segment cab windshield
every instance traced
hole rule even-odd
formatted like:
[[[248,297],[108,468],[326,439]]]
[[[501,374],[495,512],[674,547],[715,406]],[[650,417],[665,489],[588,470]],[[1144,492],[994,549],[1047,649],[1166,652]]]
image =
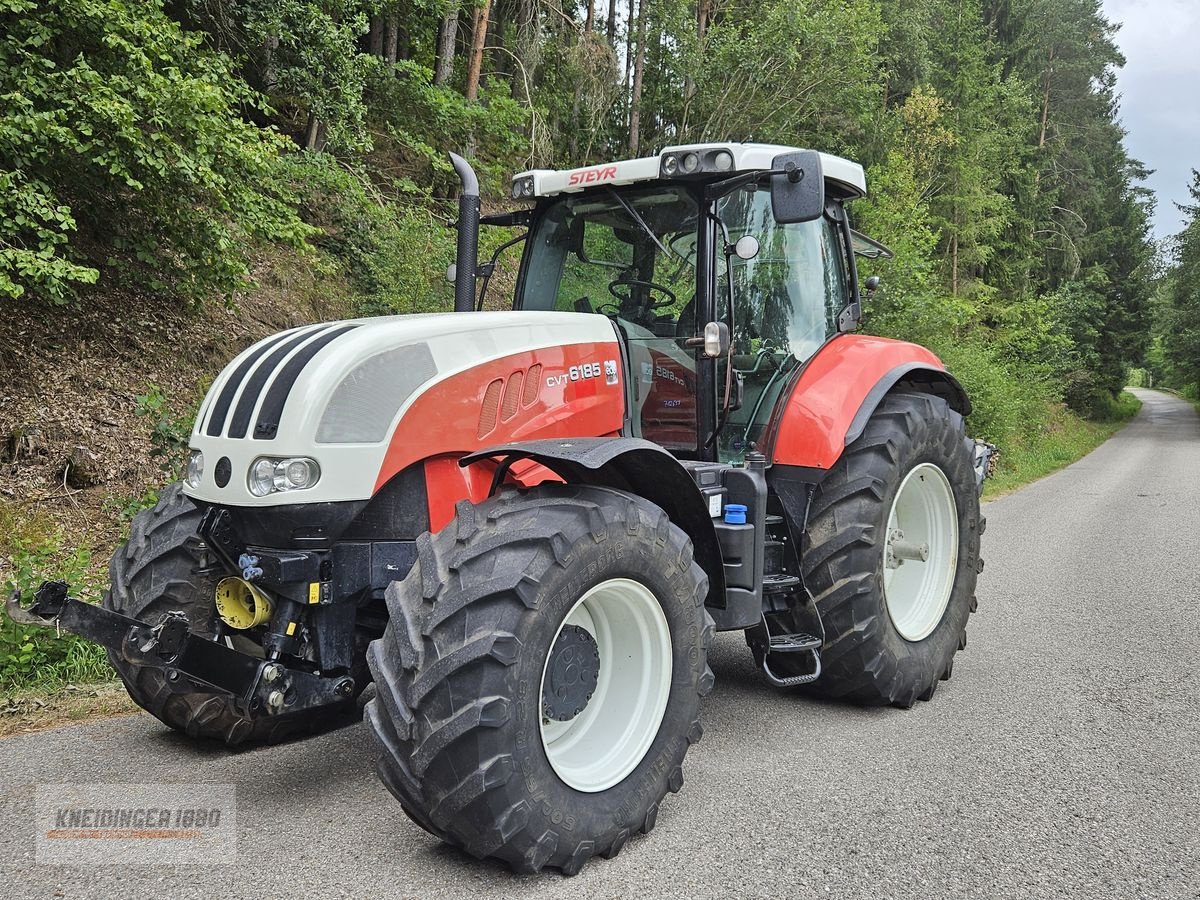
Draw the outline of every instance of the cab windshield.
[[[718,397],[696,398],[698,350],[684,344],[704,327],[697,313],[696,254],[701,206],[696,192],[681,184],[593,191],[556,200],[543,210],[530,235],[517,308],[601,313],[613,319],[629,346],[635,433],[684,455],[699,451],[696,414],[698,401],[722,405],[726,360],[718,360]],[[736,191],[715,204],[719,227],[713,318],[729,321],[729,277],[733,278],[732,364],[745,386],[743,406],[728,415],[718,442],[721,459],[737,459],[760,437],[788,375],[837,331],[837,317],[848,301],[847,263],[837,227],[829,218],[802,224],[779,225],[772,214],[769,190],[752,188]],[[721,244],[749,235],[759,241],[758,253],[748,260],[720,252]]]

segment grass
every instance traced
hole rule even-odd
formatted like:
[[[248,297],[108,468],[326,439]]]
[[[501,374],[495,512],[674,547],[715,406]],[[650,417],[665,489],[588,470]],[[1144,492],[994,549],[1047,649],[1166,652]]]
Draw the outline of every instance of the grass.
[[[1103,421],[1084,420],[1059,404],[1047,404],[1047,416],[1043,428],[1014,438],[1009,445],[1002,448],[997,473],[985,483],[984,499],[993,499],[1052,473],[1076,461],[1091,452],[1127,423],[1140,410],[1141,402],[1129,392],[1122,392]]]
[[[44,512],[28,511],[14,503],[0,505],[0,588],[6,598],[14,587],[19,588],[26,603],[42,580],[63,579],[71,586],[72,595],[92,599],[99,596],[101,577],[92,566],[90,553],[82,549],[71,549],[62,529]],[[25,690],[52,691],[72,685],[113,679],[114,673],[102,648],[74,635],[59,635],[54,628],[18,625],[0,613],[0,696],[8,697],[11,692]]]

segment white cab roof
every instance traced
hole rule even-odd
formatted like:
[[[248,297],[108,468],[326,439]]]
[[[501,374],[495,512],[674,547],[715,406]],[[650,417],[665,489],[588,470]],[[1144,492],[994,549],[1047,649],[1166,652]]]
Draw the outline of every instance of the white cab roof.
[[[662,156],[708,151],[726,150],[733,156],[734,164],[727,174],[770,169],[773,158],[778,154],[797,151],[802,148],[766,144],[714,142],[666,147],[657,155],[635,159],[623,160],[567,170],[529,170],[514,176],[514,180],[532,176],[534,184],[534,196],[541,197],[578,192],[599,185],[624,185],[659,179]],[[827,182],[854,196],[866,196],[865,174],[861,165],[838,156],[820,153],[823,174]]]

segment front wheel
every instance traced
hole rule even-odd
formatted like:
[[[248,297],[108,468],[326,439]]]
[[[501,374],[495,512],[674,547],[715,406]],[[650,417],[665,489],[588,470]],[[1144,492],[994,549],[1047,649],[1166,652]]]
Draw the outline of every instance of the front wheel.
[[[965,647],[967,619],[974,610],[982,525],[973,460],[973,443],[967,438],[962,417],[940,398],[924,394],[893,393],[884,398],[861,436],[853,442],[814,492],[802,553],[803,576],[827,631],[822,657],[825,672],[809,689],[825,695],[862,703],[910,706],[917,700],[931,698],[940,680],[950,678],[955,652]]]
[[[552,867],[573,875],[592,855],[614,856],[633,832],[651,830],[666,792],[679,790],[687,746],[699,739],[698,703],[713,683],[705,658],[714,627],[704,608],[708,580],[693,559],[690,542],[661,509],[634,495],[598,487],[544,485],[525,492],[511,491],[477,506],[460,502],[455,520],[439,533],[418,540],[419,560],[406,579],[387,591],[390,620],[384,635],[367,653],[379,693],[366,707],[366,720],[380,747],[379,773],[408,815],[424,829],[478,857],[497,857],[523,873]]]
[[[201,638],[213,639],[214,592],[220,576],[215,573],[205,545],[197,533],[203,513],[184,493],[178,481],[164,488],[155,507],[140,512],[133,520],[128,541],[116,551],[110,563],[111,586],[102,599],[102,607],[156,626],[168,612],[183,612],[192,632]],[[165,724],[195,739],[218,740],[232,746],[248,742],[269,743],[304,735],[345,722],[354,709],[352,701],[299,713],[251,718],[239,711],[231,696],[198,688],[192,690],[169,683],[166,669],[135,665],[110,649],[108,656],[135,702]],[[365,679],[360,655],[356,664],[356,682],[363,686]],[[237,649],[254,654],[255,645],[248,641]]]

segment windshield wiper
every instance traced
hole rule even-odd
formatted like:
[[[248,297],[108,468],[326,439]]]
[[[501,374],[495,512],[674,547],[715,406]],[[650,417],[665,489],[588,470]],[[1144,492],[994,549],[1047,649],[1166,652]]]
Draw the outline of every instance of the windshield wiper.
[[[649,227],[640,214],[612,187],[606,189],[612,196],[662,252],[667,256],[674,255],[686,261],[687,258],[665,246]]]

